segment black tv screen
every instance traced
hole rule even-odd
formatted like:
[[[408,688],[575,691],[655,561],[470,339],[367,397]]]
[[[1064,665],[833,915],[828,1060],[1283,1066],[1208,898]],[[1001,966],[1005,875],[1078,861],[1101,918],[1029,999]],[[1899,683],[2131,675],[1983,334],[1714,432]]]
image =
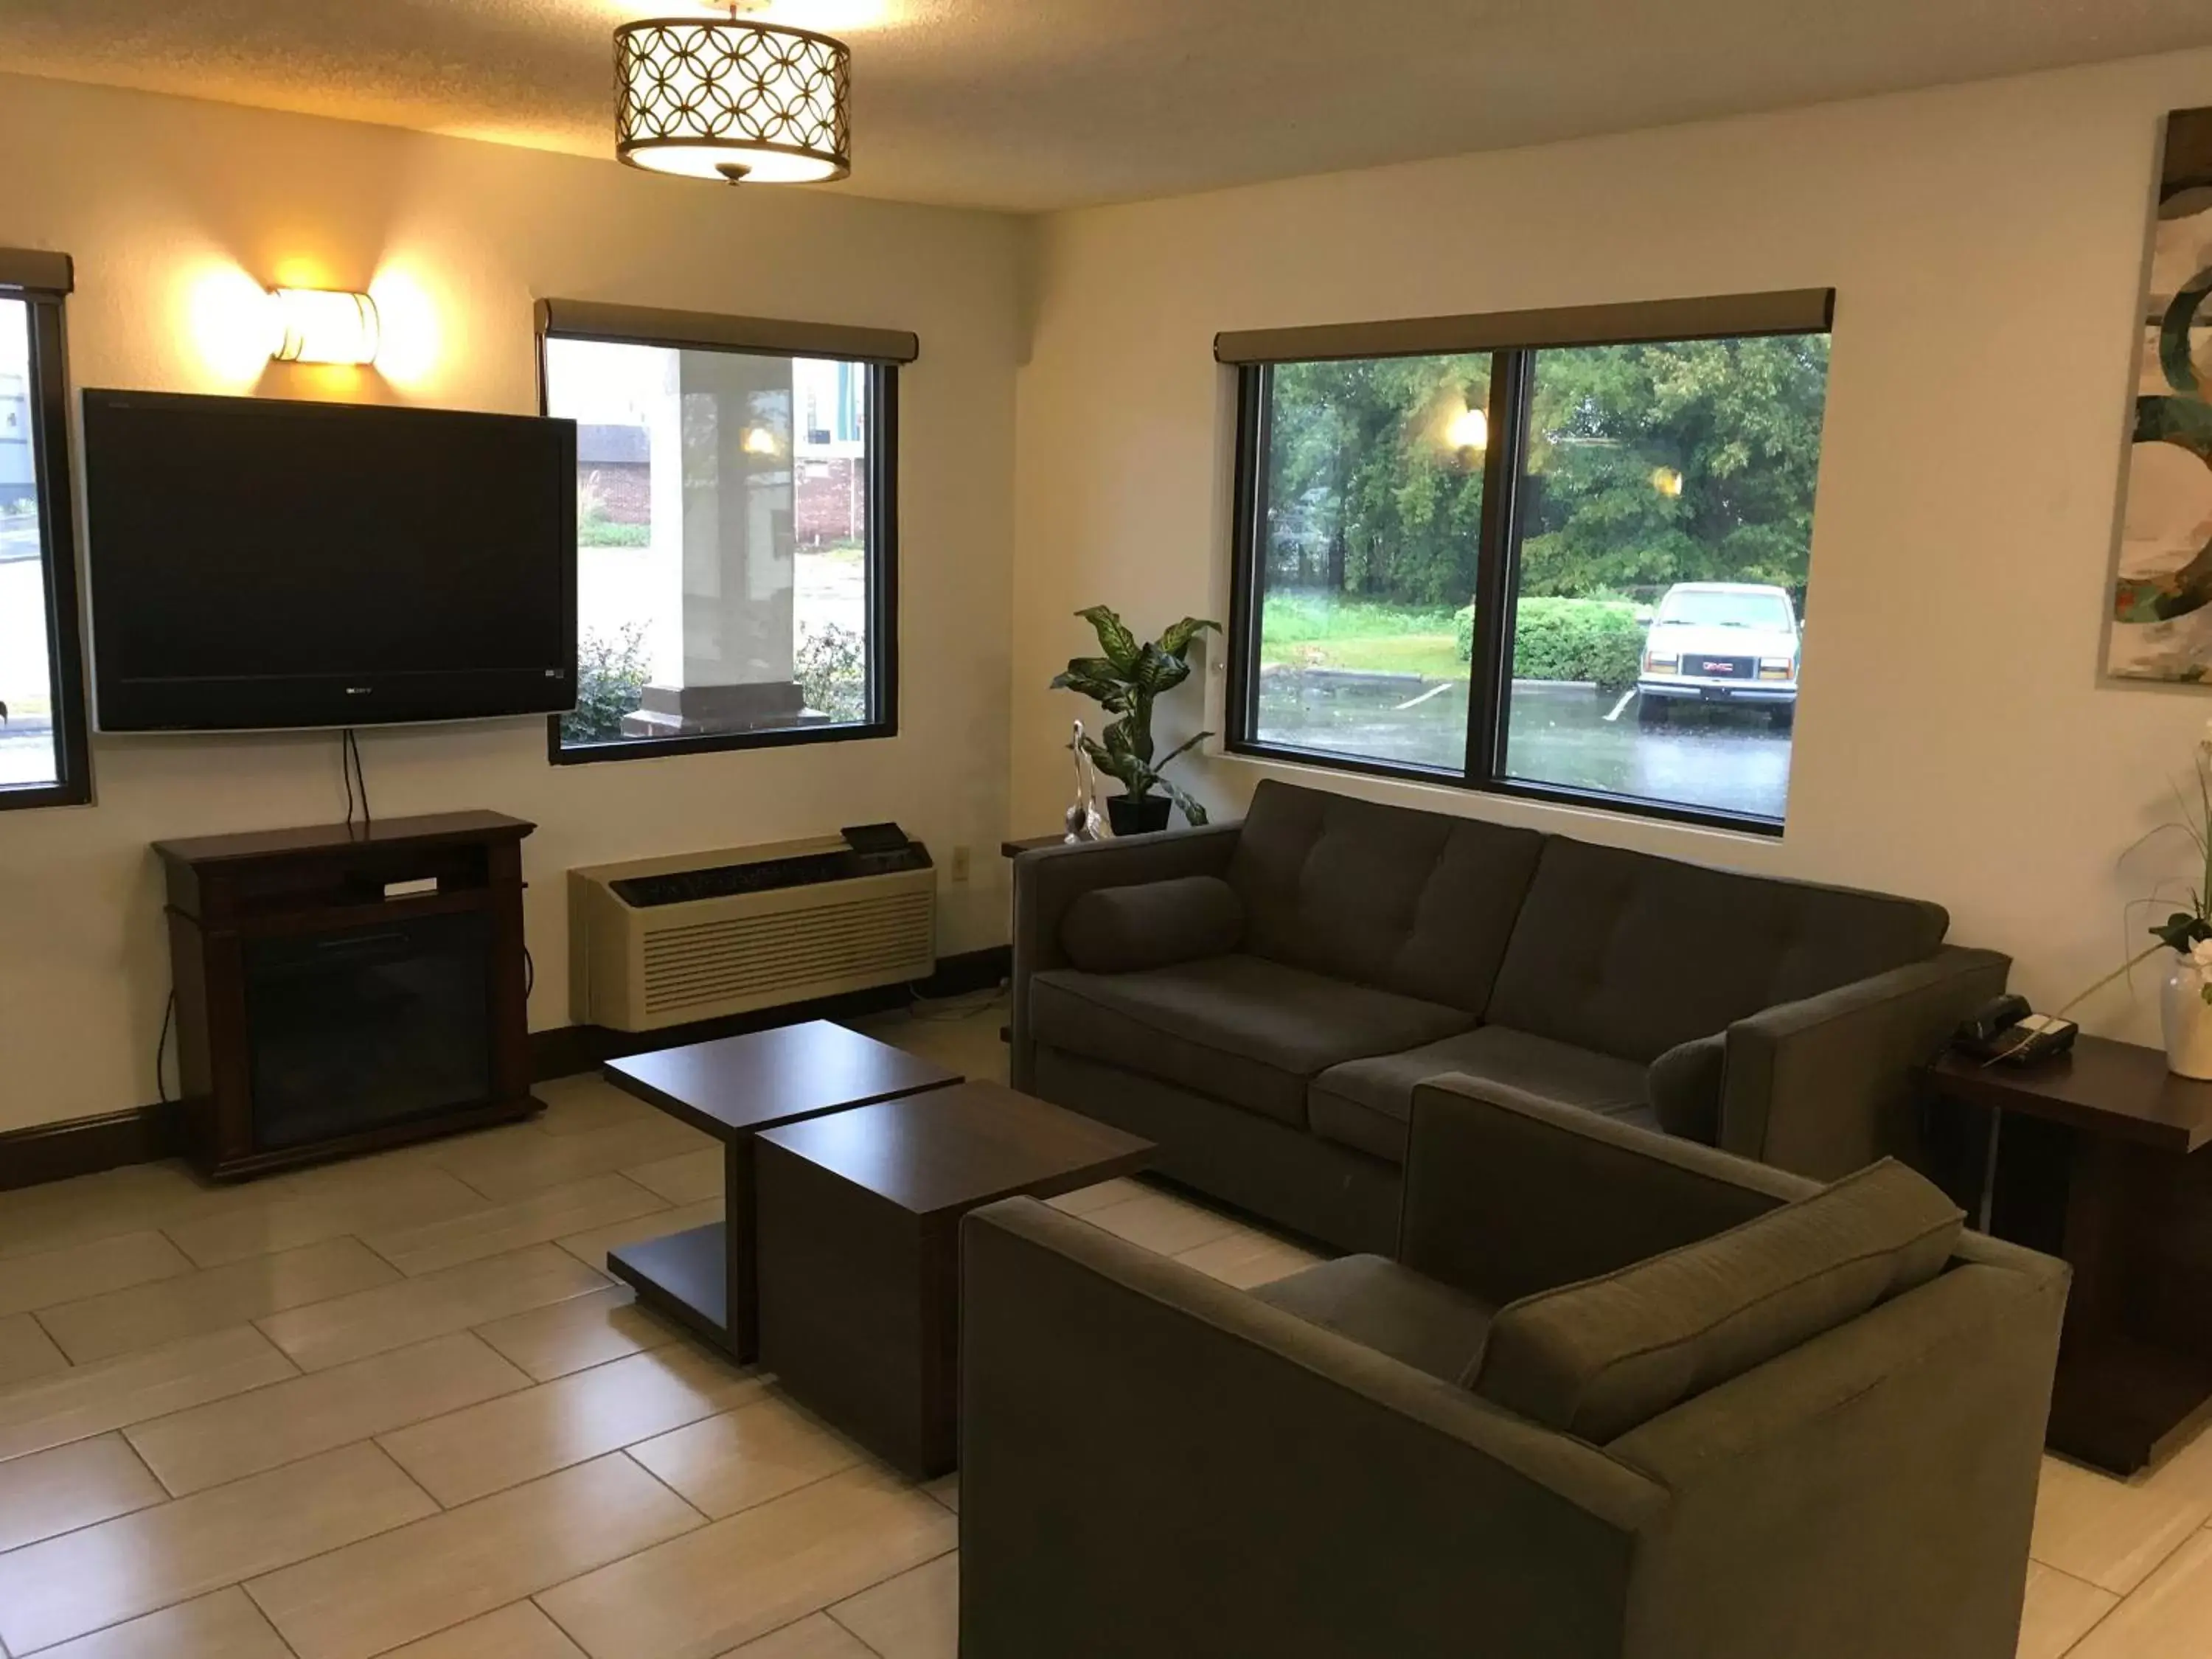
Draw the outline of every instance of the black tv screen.
[[[575,428],[567,421],[403,408],[87,390],[83,421],[97,725],[105,732],[268,729],[456,720],[566,711],[575,699]]]

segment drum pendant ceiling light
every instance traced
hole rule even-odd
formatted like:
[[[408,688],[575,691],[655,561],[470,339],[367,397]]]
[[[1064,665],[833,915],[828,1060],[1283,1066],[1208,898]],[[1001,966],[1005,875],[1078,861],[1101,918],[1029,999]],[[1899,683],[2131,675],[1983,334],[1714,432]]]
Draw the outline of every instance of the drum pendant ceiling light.
[[[732,3],[728,18],[646,19],[616,29],[617,155],[629,165],[680,176],[736,182],[805,183],[842,179],[849,173],[849,48],[842,41],[811,31],[743,20]]]

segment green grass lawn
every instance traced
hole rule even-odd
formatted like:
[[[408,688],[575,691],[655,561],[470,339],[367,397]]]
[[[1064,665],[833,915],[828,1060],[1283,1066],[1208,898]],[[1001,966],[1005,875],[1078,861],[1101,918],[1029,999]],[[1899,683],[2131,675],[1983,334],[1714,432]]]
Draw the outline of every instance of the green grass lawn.
[[[1469,666],[1458,658],[1451,608],[1410,606],[1357,599],[1298,593],[1276,593],[1267,598],[1262,614],[1261,656],[1263,664],[1285,663],[1360,671],[1417,673],[1431,678],[1467,678]]]

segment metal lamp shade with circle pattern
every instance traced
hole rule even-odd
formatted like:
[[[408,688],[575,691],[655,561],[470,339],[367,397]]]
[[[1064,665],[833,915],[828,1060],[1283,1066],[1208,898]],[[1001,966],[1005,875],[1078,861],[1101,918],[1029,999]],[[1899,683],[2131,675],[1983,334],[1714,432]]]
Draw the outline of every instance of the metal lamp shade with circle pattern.
[[[629,165],[680,176],[738,182],[805,183],[842,179],[849,173],[849,49],[843,42],[811,31],[739,20],[646,20],[623,26],[615,33],[617,93],[617,155]]]

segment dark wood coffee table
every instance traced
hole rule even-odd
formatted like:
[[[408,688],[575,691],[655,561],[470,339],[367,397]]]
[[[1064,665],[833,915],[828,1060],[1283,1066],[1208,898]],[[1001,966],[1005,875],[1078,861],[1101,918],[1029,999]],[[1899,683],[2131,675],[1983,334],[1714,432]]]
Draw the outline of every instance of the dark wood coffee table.
[[[794,1396],[911,1476],[927,1480],[956,1465],[959,1220],[969,1210],[1017,1194],[1047,1198],[1138,1170],[1151,1159],[1153,1143],[993,1083],[969,1083],[786,1126],[759,1136],[757,1177],[762,1358]]]
[[[749,1364],[759,1352],[754,1215],[754,1146],[759,1132],[856,1106],[957,1084],[959,1075],[905,1051],[827,1021],[817,1020],[630,1057],[604,1066],[606,1080],[721,1141],[724,1149],[725,1221],[618,1248],[608,1253],[608,1269],[635,1288],[639,1301]]]
[[[2130,1474],[2159,1458],[2200,1423],[2212,1395],[2212,1084],[2173,1076],[2159,1050],[2084,1036],[2069,1057],[2016,1068],[1947,1055],[1928,1074],[1938,1096],[1991,1114],[1978,1224],[1993,1235],[2061,1255],[2074,1267],[2048,1432],[2051,1448],[2113,1474]]]

